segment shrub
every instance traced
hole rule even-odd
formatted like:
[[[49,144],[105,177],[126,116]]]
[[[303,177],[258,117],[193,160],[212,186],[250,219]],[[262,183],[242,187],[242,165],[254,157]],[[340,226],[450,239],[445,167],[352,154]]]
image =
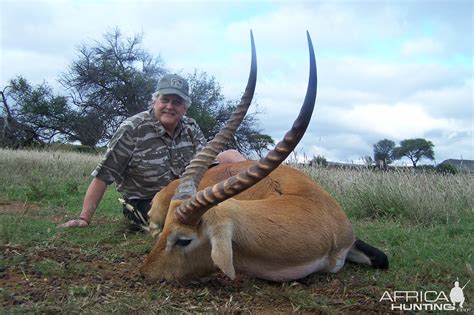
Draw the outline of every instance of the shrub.
[[[435,169],[437,173],[442,174],[450,174],[454,175],[458,173],[458,170],[454,165],[450,164],[438,164]]]
[[[328,165],[326,158],[323,156],[319,155],[316,157],[312,157],[314,158],[310,161],[310,165],[321,167],[327,167],[327,163]]]

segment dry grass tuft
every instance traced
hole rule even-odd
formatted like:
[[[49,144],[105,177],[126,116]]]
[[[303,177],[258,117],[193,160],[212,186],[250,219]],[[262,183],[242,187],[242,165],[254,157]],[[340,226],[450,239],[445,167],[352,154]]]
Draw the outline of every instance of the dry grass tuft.
[[[353,218],[362,218],[377,219],[381,218],[400,219],[415,224],[426,226],[441,224],[459,223],[462,219],[473,215],[474,207],[474,184],[473,175],[464,173],[455,175],[444,175],[428,172],[413,172],[409,170],[403,170],[383,172],[366,169],[354,170],[314,167],[304,167],[300,169],[315,180],[332,194],[341,204],[347,213]]]

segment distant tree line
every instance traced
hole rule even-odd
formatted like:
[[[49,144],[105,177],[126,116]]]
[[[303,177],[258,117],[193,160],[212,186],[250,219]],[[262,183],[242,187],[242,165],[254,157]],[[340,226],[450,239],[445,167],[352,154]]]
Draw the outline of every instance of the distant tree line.
[[[1,89],[0,147],[17,148],[59,142],[68,143],[77,141],[86,146],[92,147],[106,143],[121,123],[128,117],[148,108],[160,77],[169,72],[160,57],[155,57],[142,48],[142,35],[136,35],[130,38],[125,37],[116,29],[105,34],[102,41],[97,41],[79,46],[77,59],[72,62],[66,72],[60,74],[58,81],[67,90],[67,95],[57,95],[47,82],[34,86],[21,76],[11,79],[8,85]],[[217,81],[206,73],[195,70],[193,73],[183,75],[190,82],[192,105],[186,115],[196,119],[208,140],[212,138],[230,116],[238,101],[225,98]],[[247,115],[228,148],[234,148],[249,156],[253,155],[262,156],[274,142],[270,135],[262,134],[256,112]]]
[[[424,158],[430,160],[434,160],[434,150],[433,152],[434,145],[432,142],[422,138],[416,138],[414,139],[406,139],[401,141],[399,147],[396,146],[394,141],[386,139],[381,140],[374,144],[373,147],[374,161],[379,168],[386,170],[391,163],[404,157],[410,159],[414,168],[416,168],[419,161]]]
[[[368,155],[362,157],[364,164],[369,167],[374,166],[379,169],[383,170],[387,170],[392,163],[405,157],[411,160],[413,167],[416,168],[420,160],[423,159],[434,160],[434,145],[432,142],[422,138],[417,138],[413,139],[407,139],[400,141],[399,146],[396,146],[395,142],[388,139],[384,139],[379,141],[373,145],[373,157]],[[319,155],[310,160],[310,165],[321,166],[325,167],[329,164],[324,156]],[[455,173],[455,170],[445,166],[439,166],[439,171],[451,173]]]

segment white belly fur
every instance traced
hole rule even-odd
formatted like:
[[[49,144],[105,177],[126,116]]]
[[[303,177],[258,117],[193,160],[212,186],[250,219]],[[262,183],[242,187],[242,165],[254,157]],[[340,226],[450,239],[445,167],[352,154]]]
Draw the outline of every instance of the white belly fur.
[[[258,261],[252,261],[244,260],[237,266],[237,270],[256,277],[272,281],[277,281],[281,282],[294,280],[303,278],[315,272],[327,272],[334,273],[339,271],[344,265],[347,254],[350,248],[340,250],[336,257],[336,265],[330,268],[331,263],[328,255],[314,260],[310,262],[298,265],[288,266],[277,268],[274,266],[268,266]]]

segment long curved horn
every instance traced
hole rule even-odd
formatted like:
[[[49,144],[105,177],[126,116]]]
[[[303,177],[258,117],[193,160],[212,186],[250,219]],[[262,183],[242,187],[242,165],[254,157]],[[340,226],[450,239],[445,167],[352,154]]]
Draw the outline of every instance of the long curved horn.
[[[209,167],[217,155],[232,138],[236,130],[240,125],[247,112],[253,98],[256,84],[257,71],[256,50],[252,30],[251,33],[251,65],[250,72],[246,88],[239,104],[236,108],[223,128],[219,132],[195,157],[186,168],[180,180],[180,184],[176,190],[173,199],[187,199],[194,195],[201,179],[204,173]]]
[[[307,32],[310,60],[310,72],[307,90],[305,98],[299,114],[292,127],[285,135],[282,141],[279,142],[274,149],[269,152],[266,157],[257,162],[245,171],[198,192],[190,199],[176,208],[176,216],[183,224],[194,225],[198,224],[203,214],[210,208],[252,186],[265,177],[283,162],[297,145],[303,136],[310,121],[315,102],[317,90],[317,73],[316,64],[312,42],[309,33]]]

